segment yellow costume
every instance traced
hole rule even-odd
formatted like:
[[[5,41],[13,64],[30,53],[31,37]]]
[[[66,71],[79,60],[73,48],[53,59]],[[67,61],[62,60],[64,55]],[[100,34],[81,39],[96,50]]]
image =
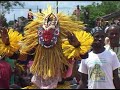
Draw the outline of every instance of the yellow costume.
[[[56,16],[53,11],[51,7],[47,7],[49,8],[45,10],[44,9],[43,14],[37,13],[38,14],[33,13],[37,18],[35,19],[31,22],[25,27],[25,32],[24,37],[22,43],[22,48],[20,49],[20,53],[23,54],[28,54],[31,49],[34,48],[35,48],[35,54],[34,61],[30,69],[30,70],[34,76],[33,75],[32,81],[38,88],[43,89],[50,89],[55,88],[57,87],[57,83],[60,81],[63,76],[63,75],[67,70],[65,66],[71,66],[70,62],[69,64],[69,59],[74,59],[75,57],[79,57],[84,54],[89,50],[91,45],[93,41],[93,37],[88,33],[84,31],[83,30],[84,25],[82,22],[78,21],[72,21],[70,17],[63,14],[64,13],[58,13]],[[80,47],[76,48],[69,44],[69,43],[66,37],[65,31],[70,31],[68,32],[74,33],[78,40],[80,41],[81,45]]]
[[[20,48],[21,47],[20,40],[21,42],[23,38],[22,34],[21,34],[17,31],[11,28],[9,29],[4,29],[4,31],[1,30],[2,33],[0,34],[2,34],[0,40],[0,54],[1,56],[4,55],[12,56],[14,53],[15,52],[17,52]],[[10,44],[6,45],[3,40],[4,38],[5,40],[8,39],[8,43]],[[3,34],[3,38],[2,36]]]

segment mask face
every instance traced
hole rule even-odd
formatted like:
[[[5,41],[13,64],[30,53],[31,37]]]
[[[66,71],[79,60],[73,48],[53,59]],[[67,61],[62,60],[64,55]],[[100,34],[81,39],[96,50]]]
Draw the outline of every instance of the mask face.
[[[59,34],[59,27],[57,17],[53,14],[52,13],[48,15],[44,20],[44,21],[43,25],[38,28],[39,43],[40,44],[44,47],[47,48],[53,47],[57,42]]]

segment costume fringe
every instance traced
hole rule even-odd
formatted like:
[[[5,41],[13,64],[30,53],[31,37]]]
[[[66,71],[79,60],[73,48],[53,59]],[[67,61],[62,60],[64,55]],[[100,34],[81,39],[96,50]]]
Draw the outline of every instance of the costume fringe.
[[[58,40],[56,45],[54,47],[50,48],[46,48],[42,47],[39,43],[38,45],[38,37],[37,33],[38,31],[38,27],[42,25],[44,20],[44,17],[49,14],[52,13],[50,8],[47,8],[49,9],[44,12],[43,10],[43,13],[45,14],[35,14],[34,12],[34,14],[37,18],[35,19],[26,26],[25,29],[24,40],[22,41],[24,45],[22,47],[20,51],[22,55],[23,54],[28,53],[31,49],[36,47],[36,49],[34,61],[30,69],[33,74],[37,74],[43,77],[43,78],[50,77],[54,77],[56,72],[59,70],[60,70],[62,74],[66,69],[65,69],[65,65],[69,66],[70,65],[67,59],[64,55],[62,49],[62,39],[66,39],[66,36],[65,31],[69,31],[71,32],[75,31],[79,31],[83,29],[84,25],[82,22],[72,21],[70,17],[65,15],[61,13],[59,13],[57,14],[60,30],[60,35],[58,36]]]
[[[36,49],[34,61],[30,69],[30,71],[34,74],[36,74],[42,76],[44,79],[48,77],[55,77],[56,73],[56,71],[61,70],[61,73],[63,73],[65,69],[65,65],[69,65],[67,58],[64,57],[62,50],[60,38],[57,43],[54,47],[50,48],[45,48],[40,45],[38,45]]]
[[[22,34],[21,34],[17,31],[11,28],[7,30],[8,32],[9,40],[10,44],[9,45],[5,45],[2,40],[2,38],[0,38],[0,55],[4,55],[2,54],[10,56],[14,54],[13,53],[19,50],[21,46],[20,44],[20,40],[21,42],[23,38]]]

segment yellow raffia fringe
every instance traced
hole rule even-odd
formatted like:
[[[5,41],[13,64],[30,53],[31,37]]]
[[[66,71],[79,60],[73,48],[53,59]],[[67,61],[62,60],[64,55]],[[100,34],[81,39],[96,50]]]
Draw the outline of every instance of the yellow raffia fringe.
[[[64,84],[59,85],[54,89],[73,89],[71,87],[71,83],[69,81],[65,81]],[[39,89],[36,85],[32,84],[34,85],[27,86],[23,88],[20,89]]]
[[[26,24],[24,38],[22,42],[22,48],[20,49],[20,53],[23,54],[25,54],[29,52],[32,48],[36,48],[35,52],[35,56],[34,61],[30,69],[33,74],[37,74],[43,77],[43,78],[50,77],[54,77],[57,70],[61,70],[62,73],[65,69],[64,65],[69,65],[67,58],[64,55],[62,49],[62,39],[66,39],[66,36],[65,31],[69,31],[71,32],[75,31],[79,31],[83,30],[84,24],[81,22],[71,20],[71,18],[69,16],[65,15],[62,13],[58,13],[57,15],[60,28],[60,35],[59,35],[57,44],[54,47],[50,48],[47,49],[43,47],[39,44],[38,43],[38,36],[37,31],[38,33],[38,27],[42,25],[44,20],[45,16],[51,13],[53,13],[49,6],[49,8],[47,10],[43,11],[43,14],[34,13],[34,14],[36,17],[36,19],[35,19],[27,25]]]
[[[79,46],[81,47],[75,48],[74,46],[70,45],[68,39],[64,40],[62,44],[62,47],[64,55],[69,59],[71,58],[74,59],[74,58],[81,59],[80,55],[84,55],[86,53],[91,49],[91,44],[92,46],[93,40],[94,40],[92,35],[89,33],[85,31],[81,31],[83,30],[79,31],[75,31],[73,32],[77,38],[81,45]]]
[[[48,77],[55,77],[56,71],[61,70],[61,72],[64,72],[64,67],[65,69],[64,65],[69,65],[66,58],[65,58],[63,53],[62,50],[60,43],[61,44],[60,39],[59,38],[58,41],[55,47],[51,48],[45,48],[40,45],[38,45],[36,49],[34,61],[30,69],[31,72],[35,74],[37,74],[41,76],[43,76],[44,79]]]
[[[24,66],[26,66],[18,63],[16,63],[16,67],[20,70],[18,71],[22,73],[24,70],[25,72]]]
[[[19,43],[23,38],[22,34],[21,34],[17,31],[11,28],[8,30],[9,42],[10,40],[10,45],[6,45],[2,42],[2,38],[0,38],[0,55],[4,54],[7,55],[13,55],[13,53],[19,50],[21,46]]]
[[[71,87],[71,83],[69,81],[65,81],[64,84],[59,85],[59,83],[56,89],[73,89]]]
[[[27,86],[23,88],[20,89],[39,89],[36,85],[32,84],[34,85]]]

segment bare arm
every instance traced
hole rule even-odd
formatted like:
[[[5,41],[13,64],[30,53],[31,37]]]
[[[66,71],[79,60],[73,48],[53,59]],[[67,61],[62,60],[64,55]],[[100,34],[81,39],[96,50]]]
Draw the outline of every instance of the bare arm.
[[[76,59],[74,64],[72,73],[73,77],[76,77],[77,81],[80,81],[80,74],[78,70],[79,69],[78,60],[77,61]],[[87,53],[83,55],[80,55],[81,58],[84,59],[88,58],[88,53]]]
[[[76,48],[80,46],[81,45],[77,38],[74,34],[75,33],[72,33],[68,31],[64,32],[66,33],[69,43]]]
[[[120,89],[120,79],[118,75],[118,69],[115,69],[113,72],[113,82],[115,86],[116,89]]]
[[[88,79],[88,75],[83,73],[80,73],[80,77],[81,77],[79,84],[80,85],[76,88],[79,89],[85,89],[89,87],[87,87],[88,81],[87,83]]]
[[[77,60],[75,60],[75,61],[72,72],[72,77],[75,77],[77,81],[77,83],[80,79],[80,75],[78,69],[79,68]]]

